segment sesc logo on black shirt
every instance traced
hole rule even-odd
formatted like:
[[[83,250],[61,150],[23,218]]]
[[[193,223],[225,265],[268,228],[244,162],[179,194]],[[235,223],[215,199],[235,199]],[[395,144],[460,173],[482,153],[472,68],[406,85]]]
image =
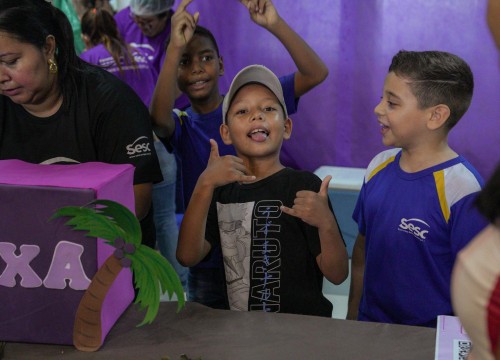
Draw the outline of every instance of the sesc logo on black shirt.
[[[150,143],[149,138],[145,136],[140,136],[142,137],[137,138],[133,143],[126,146],[127,151],[127,155],[131,158],[147,155],[151,155]]]

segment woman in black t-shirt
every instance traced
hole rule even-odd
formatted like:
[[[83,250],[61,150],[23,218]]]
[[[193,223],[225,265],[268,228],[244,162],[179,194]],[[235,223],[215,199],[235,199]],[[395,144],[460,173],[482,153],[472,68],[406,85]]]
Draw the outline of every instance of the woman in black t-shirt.
[[[34,163],[77,163],[95,161],[118,164],[129,163],[135,166],[134,187],[136,214],[139,219],[150,218],[152,183],[162,179],[152,139],[152,132],[148,110],[134,92],[126,85],[105,71],[87,64],[80,59],[75,52],[71,27],[65,15],[49,2],[40,0],[1,0],[0,5],[0,159],[17,159]],[[154,231],[149,230],[153,239],[145,238],[145,242],[154,244]]]

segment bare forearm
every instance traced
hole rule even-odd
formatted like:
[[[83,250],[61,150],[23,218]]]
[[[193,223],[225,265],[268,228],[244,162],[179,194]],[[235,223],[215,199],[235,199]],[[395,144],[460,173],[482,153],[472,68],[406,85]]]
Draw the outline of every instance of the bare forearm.
[[[365,260],[365,239],[363,235],[359,234],[356,240],[353,251],[351,270],[351,281],[349,295],[347,319],[352,320],[356,320],[358,316],[358,312],[362,294],[364,278]]]
[[[153,95],[150,107],[150,111],[153,121],[153,129],[158,136],[164,138],[169,138],[175,129],[175,124],[172,116],[175,100],[178,95],[177,84],[177,73],[178,65],[181,54],[181,50],[172,46],[168,46],[167,52]]]
[[[337,224],[335,222],[326,228],[318,228],[321,246],[321,254],[317,257],[318,264],[324,276],[331,282],[338,285],[346,279],[348,275],[348,257],[347,252],[342,240]]]
[[[207,218],[213,194],[213,187],[202,185],[199,180],[194,190],[187,209],[184,215],[179,234],[179,238],[177,250],[177,258],[180,263],[185,266],[193,266],[200,262],[210,251],[210,245],[205,239],[205,231]]]
[[[289,53],[297,67],[298,71],[295,75],[295,96],[299,97],[323,81],[328,75],[328,70],[325,64],[311,47],[280,17],[279,21],[268,29],[274,36],[276,36],[285,47]]]

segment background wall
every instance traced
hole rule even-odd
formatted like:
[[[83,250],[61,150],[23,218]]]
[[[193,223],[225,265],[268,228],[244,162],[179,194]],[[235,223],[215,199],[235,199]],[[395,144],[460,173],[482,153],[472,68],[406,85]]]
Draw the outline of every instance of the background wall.
[[[328,66],[330,74],[325,82],[301,98],[298,114],[293,115],[294,127],[292,139],[284,144],[283,160],[287,165],[312,171],[322,165],[365,167],[375,154],[384,149],[373,109],[380,99],[384,78],[393,55],[399,50],[440,50],[452,52],[464,58],[470,65],[475,77],[475,92],[470,109],[450,134],[450,145],[464,156],[487,178],[500,160],[499,104],[500,70],[499,54],[490,36],[485,20],[486,0],[329,0],[307,1],[275,0],[274,4],[280,14],[318,53]],[[219,44],[226,71],[220,82],[222,91],[226,91],[232,78],[241,67],[254,63],[264,64],[280,75],[294,71],[295,67],[282,45],[269,33],[252,22],[245,7],[235,0],[195,0],[189,7],[190,12],[200,11],[200,24],[212,30]]]

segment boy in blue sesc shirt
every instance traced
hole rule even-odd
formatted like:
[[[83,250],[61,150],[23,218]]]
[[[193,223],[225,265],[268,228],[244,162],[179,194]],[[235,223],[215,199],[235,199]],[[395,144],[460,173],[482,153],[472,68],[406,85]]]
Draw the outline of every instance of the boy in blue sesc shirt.
[[[178,261],[187,266],[197,265],[216,245],[222,245],[227,292],[231,310],[295,313],[331,317],[332,305],[322,294],[323,276],[338,285],[347,277],[348,267],[347,251],[328,199],[329,176],[322,181],[315,175],[306,171],[297,171],[283,166],[279,159],[282,142],[291,136],[292,123],[288,116],[281,85],[277,77],[268,69],[259,65],[252,65],[245,68],[237,74],[223,103],[223,123],[219,129],[224,143],[234,145],[238,156],[220,156],[217,143],[211,138],[211,152],[208,165],[198,180],[181,226],[177,253]]]
[[[219,90],[219,77],[224,74],[223,61],[214,37],[207,29],[197,25],[198,14],[191,14],[185,9],[192,1],[186,0],[180,4],[172,18],[172,30],[166,56],[151,104],[151,113],[154,120],[154,131],[164,141],[170,141],[181,161],[181,174],[184,205],[187,206],[198,178],[206,167],[210,152],[209,139],[213,139],[218,143],[219,153],[223,155],[235,154],[234,148],[223,143],[219,133],[219,128],[222,122],[222,104],[223,96]],[[286,105],[290,114],[295,113],[298,99],[326,78],[328,71],[324,63],[299,35],[281,18],[270,0],[242,0],[241,2],[248,10],[253,21],[266,29],[280,40],[287,50],[297,66],[296,72],[280,78],[283,89]],[[224,286],[224,274],[220,249],[214,248],[205,261],[190,269],[188,279],[188,299],[215,308],[227,308],[227,304]],[[190,99],[190,107],[181,112],[173,109],[177,86]]]
[[[459,57],[445,52],[433,51],[418,52],[400,51],[393,59],[384,83],[382,99],[375,109],[384,145],[395,147],[379,154],[370,162],[353,216],[359,227],[359,234],[354,247],[352,261],[352,278],[347,319],[425,326],[435,326],[437,315],[449,315],[453,313],[450,296],[450,278],[456,254],[487,224],[472,204],[484,182],[469,162],[450,148],[447,141],[449,132],[468,109],[473,94],[473,75],[468,65]]]

